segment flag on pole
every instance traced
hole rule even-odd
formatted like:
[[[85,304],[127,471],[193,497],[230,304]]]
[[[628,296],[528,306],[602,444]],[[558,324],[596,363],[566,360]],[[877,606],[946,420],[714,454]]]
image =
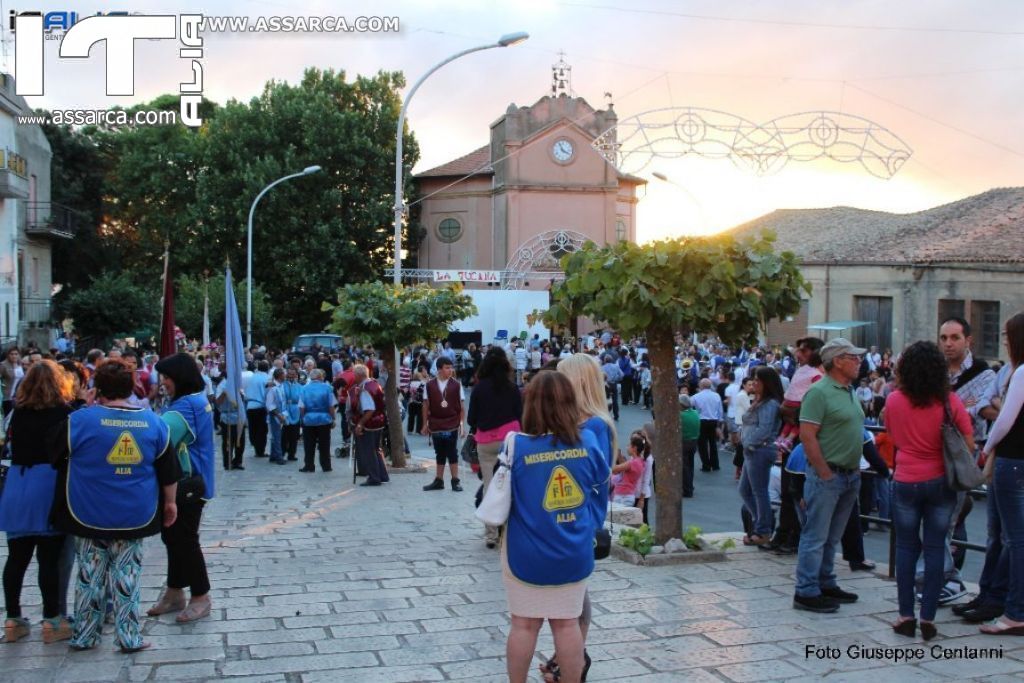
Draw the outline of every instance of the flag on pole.
[[[177,350],[174,309],[173,289],[169,271],[169,244],[165,243],[162,310],[159,344],[159,354],[163,359],[175,354]]]
[[[208,282],[205,287],[204,306],[203,324],[202,331],[202,344],[203,348],[209,348],[211,341],[210,336],[209,305]]]
[[[237,406],[238,426],[245,424],[246,415],[242,398],[242,373],[245,367],[245,358],[240,321],[233,289],[230,266],[226,269],[225,284],[225,336],[224,340],[225,350],[225,391],[229,400]],[[238,437],[241,438],[241,430],[239,429]]]

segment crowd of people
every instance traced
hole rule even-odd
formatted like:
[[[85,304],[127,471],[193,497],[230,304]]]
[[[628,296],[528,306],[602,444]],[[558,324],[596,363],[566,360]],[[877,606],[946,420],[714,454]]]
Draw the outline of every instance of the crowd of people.
[[[403,349],[396,380],[406,432],[427,435],[435,456],[435,477],[423,490],[462,492],[460,441],[470,435],[473,468],[483,480],[478,496],[486,496],[498,468],[508,465],[514,500],[505,526],[483,525],[483,543],[498,553],[513,618],[507,657],[511,680],[525,680],[540,625],[549,619],[558,651],[541,667],[546,679],[584,679],[591,662],[584,647],[591,613],[585,578],[593,571],[594,534],[603,527],[610,503],[647,509],[658,469],[651,432],[661,416],[681,422],[684,497],[696,496],[700,476],[717,476],[723,454],[731,454],[748,546],[797,557],[794,608],[829,613],[859,598],[838,585],[833,564],[837,548],[855,571],[875,567],[864,555],[862,513],[893,520],[900,613],[892,628],[898,633],[933,638],[936,609],[965,595],[956,548],[972,498],[949,485],[943,457],[942,424],[953,424],[986,468],[989,539],[979,595],[954,610],[985,633],[1024,634],[1024,512],[1021,504],[1024,440],[1024,313],[1006,321],[1007,366],[989,365],[971,354],[971,325],[957,317],[943,322],[937,342],[916,342],[897,355],[835,339],[802,338],[786,349],[729,348],[713,340],[677,339],[678,408],[654,405],[645,339],[622,339],[610,331],[571,340],[528,338],[457,350],[449,344]],[[127,653],[146,647],[139,627],[138,582],[144,537],[160,533],[168,556],[166,588],[147,614],[175,613],[182,623],[210,614],[209,582],[199,539],[204,504],[214,497],[217,434],[223,470],[245,470],[245,451],[276,465],[298,460],[298,443],[303,443],[302,473],[331,472],[333,458],[354,455],[363,487],[388,483],[388,453],[409,445],[389,443],[385,394],[387,370],[371,346],[296,355],[260,347],[249,350],[239,396],[230,395],[222,357],[216,348],[162,358],[118,346],[106,353],[92,349],[80,362],[59,351],[9,349],[0,367],[7,453],[11,462],[0,498],[0,529],[7,531],[8,557],[4,572],[7,642],[24,638],[30,628],[20,609],[20,590],[33,553],[39,563],[44,643],[69,639],[76,650],[96,646],[103,621],[112,615],[118,644]],[[619,407],[631,404],[652,410],[650,427],[618,440]],[[66,594],[76,564],[75,605],[69,613]]]

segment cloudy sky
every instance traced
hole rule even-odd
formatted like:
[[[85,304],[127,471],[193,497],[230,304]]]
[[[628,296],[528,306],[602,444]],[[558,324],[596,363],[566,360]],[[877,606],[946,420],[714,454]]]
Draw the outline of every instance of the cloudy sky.
[[[399,33],[329,34],[206,34],[204,49],[204,95],[219,102],[256,96],[268,78],[296,82],[306,67],[342,69],[351,74],[400,69],[412,79],[448,55],[513,31],[529,31],[531,40],[515,47],[481,52],[452,63],[427,81],[411,104],[409,121],[422,149],[418,170],[435,166],[486,143],[489,125],[511,104],[528,105],[549,92],[552,66],[563,49],[572,68],[572,90],[598,108],[610,91],[621,122],[661,108],[700,107],[758,123],[801,112],[827,110],[861,117],[891,131],[914,153],[892,179],[878,179],[855,164],[792,162],[772,175],[758,176],[723,159],[656,159],[639,174],[651,179],[639,210],[639,240],[722,229],[779,208],[849,206],[899,212],[917,211],[997,187],[1024,185],[1024,3],[1017,0],[859,0],[776,0],[756,2],[625,0],[437,0],[316,2],[290,3],[267,0],[211,2],[137,0],[118,8],[146,14],[195,13],[258,16],[391,16],[400,18]],[[46,95],[30,99],[31,105],[52,108],[101,108],[144,101],[177,88],[191,74],[171,41],[139,41],[136,47],[135,98],[105,97],[102,44],[87,61],[57,60],[57,41],[46,41]],[[56,11],[72,8],[84,15],[110,8],[107,2],[26,3],[5,3],[5,9]],[[4,18],[4,67],[13,70],[15,47]],[[654,170],[668,177],[668,182],[652,178]]]

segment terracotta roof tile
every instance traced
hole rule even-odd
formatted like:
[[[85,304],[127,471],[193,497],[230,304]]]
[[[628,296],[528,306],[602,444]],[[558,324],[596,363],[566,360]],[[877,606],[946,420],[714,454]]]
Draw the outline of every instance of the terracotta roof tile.
[[[468,154],[426,171],[414,175],[418,178],[431,177],[443,177],[477,175],[490,175],[494,173],[490,163],[490,147],[486,145]]]
[[[948,204],[909,214],[897,214],[842,207],[819,209],[779,210],[728,230],[736,236],[755,234],[766,228],[774,230],[778,236],[777,248],[791,251],[805,261],[831,262],[838,261],[869,263],[946,263],[965,262],[1024,263],[1024,187],[995,189]]]

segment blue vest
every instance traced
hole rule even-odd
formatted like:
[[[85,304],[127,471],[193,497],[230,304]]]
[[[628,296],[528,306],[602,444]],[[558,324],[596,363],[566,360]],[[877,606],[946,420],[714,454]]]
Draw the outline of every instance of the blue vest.
[[[302,388],[302,401],[305,412],[302,421],[303,425],[310,426],[316,426],[329,425],[332,421],[329,411],[332,404],[333,391],[331,387],[324,383],[318,381],[309,383]]]
[[[129,531],[144,528],[150,524],[157,513],[159,489],[154,462],[167,447],[169,438],[168,428],[152,411],[111,408],[97,405],[76,411],[69,416],[69,437],[70,455],[67,474],[67,501],[70,514],[83,526],[102,531]]]
[[[593,416],[582,424],[581,429],[594,435],[598,449],[605,457],[608,468],[608,475],[610,479],[610,471],[614,461],[613,444],[613,435],[610,427],[601,417]],[[609,498],[609,485],[604,485],[591,499],[592,511],[601,526],[603,525],[607,514]]]
[[[808,465],[803,444],[798,444],[790,454],[785,464],[785,469],[794,474],[805,475],[808,468]]]
[[[205,485],[204,500],[212,500],[215,495],[215,474],[214,461],[215,455],[213,413],[212,407],[202,391],[174,399],[165,412],[176,412],[186,421],[192,435],[186,438],[184,443],[179,444],[179,450],[186,447],[193,473],[202,475]]]
[[[245,399],[247,409],[254,409],[265,408],[266,386],[270,380],[270,376],[264,372],[254,372],[248,381],[244,389]]]
[[[291,425],[300,424],[300,418],[299,403],[302,396],[302,386],[295,382],[286,382],[279,386],[281,400],[280,405],[286,417],[286,424]]]
[[[591,500],[607,487],[609,468],[593,434],[584,429],[578,444],[553,443],[550,434],[536,437],[516,435],[512,465],[512,504],[506,537],[508,565],[513,576],[525,583],[544,586],[561,585],[581,581],[592,573],[594,566],[594,533],[601,522],[595,516]]]
[[[236,425],[239,419],[237,404],[232,404],[231,401],[232,397],[228,394],[226,398],[222,403],[219,404],[219,409],[220,421],[222,425]]]

